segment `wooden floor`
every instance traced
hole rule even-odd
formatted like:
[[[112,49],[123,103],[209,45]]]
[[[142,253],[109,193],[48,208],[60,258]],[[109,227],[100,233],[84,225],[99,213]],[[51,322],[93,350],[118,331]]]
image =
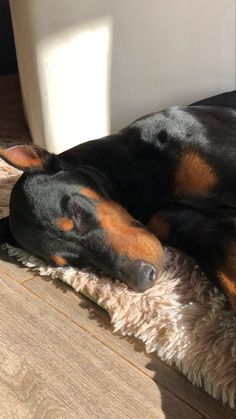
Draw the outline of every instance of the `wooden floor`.
[[[141,343],[132,339],[125,339],[112,333],[107,313],[81,295],[77,294],[69,287],[58,281],[40,277],[18,264],[4,253],[0,253],[0,418],[84,418],[137,418],[175,418],[188,419],[207,418],[218,419],[235,418],[235,411],[224,407],[202,391],[193,387],[183,375],[162,363],[156,356],[145,354]]]

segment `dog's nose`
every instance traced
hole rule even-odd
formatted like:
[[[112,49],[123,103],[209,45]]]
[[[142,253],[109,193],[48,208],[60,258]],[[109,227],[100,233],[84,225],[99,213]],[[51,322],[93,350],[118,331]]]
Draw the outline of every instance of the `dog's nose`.
[[[137,287],[139,291],[144,291],[153,286],[154,283],[157,276],[157,272],[153,265],[150,264],[142,260],[137,260],[135,263],[136,267],[137,283]]]

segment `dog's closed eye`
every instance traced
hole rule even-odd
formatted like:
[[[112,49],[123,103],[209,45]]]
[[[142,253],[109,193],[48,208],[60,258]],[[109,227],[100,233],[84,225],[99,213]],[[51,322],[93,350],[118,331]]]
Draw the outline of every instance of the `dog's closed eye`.
[[[64,207],[64,214],[68,214],[68,218],[73,221],[74,226],[74,230],[80,235],[84,235],[89,231],[97,226],[96,212],[96,208],[93,200],[82,195],[78,194],[73,194],[67,201]]]

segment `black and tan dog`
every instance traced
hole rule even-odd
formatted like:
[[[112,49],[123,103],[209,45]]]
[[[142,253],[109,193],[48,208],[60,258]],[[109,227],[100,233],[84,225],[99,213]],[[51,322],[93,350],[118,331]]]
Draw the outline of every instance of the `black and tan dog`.
[[[10,205],[10,216],[0,221],[0,233],[2,241],[14,243],[32,253],[61,266],[70,265],[81,266],[92,265],[142,291],[152,286],[162,268],[164,256],[161,241],[184,250],[194,258],[210,278],[216,281],[225,291],[236,312],[236,96],[234,91],[201,102],[186,108],[174,107],[142,117],[115,135],[85,143],[56,156],[36,146],[16,146],[5,150],[1,149],[0,154],[6,161],[25,171],[12,190]]]

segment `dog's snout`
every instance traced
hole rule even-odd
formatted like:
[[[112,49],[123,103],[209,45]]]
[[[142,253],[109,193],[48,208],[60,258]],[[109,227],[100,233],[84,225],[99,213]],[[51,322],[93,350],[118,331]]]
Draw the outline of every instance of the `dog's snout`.
[[[138,260],[135,262],[135,266],[137,278],[137,284],[138,290],[143,291],[144,291],[153,286],[157,276],[157,272],[153,265],[142,260]]]

